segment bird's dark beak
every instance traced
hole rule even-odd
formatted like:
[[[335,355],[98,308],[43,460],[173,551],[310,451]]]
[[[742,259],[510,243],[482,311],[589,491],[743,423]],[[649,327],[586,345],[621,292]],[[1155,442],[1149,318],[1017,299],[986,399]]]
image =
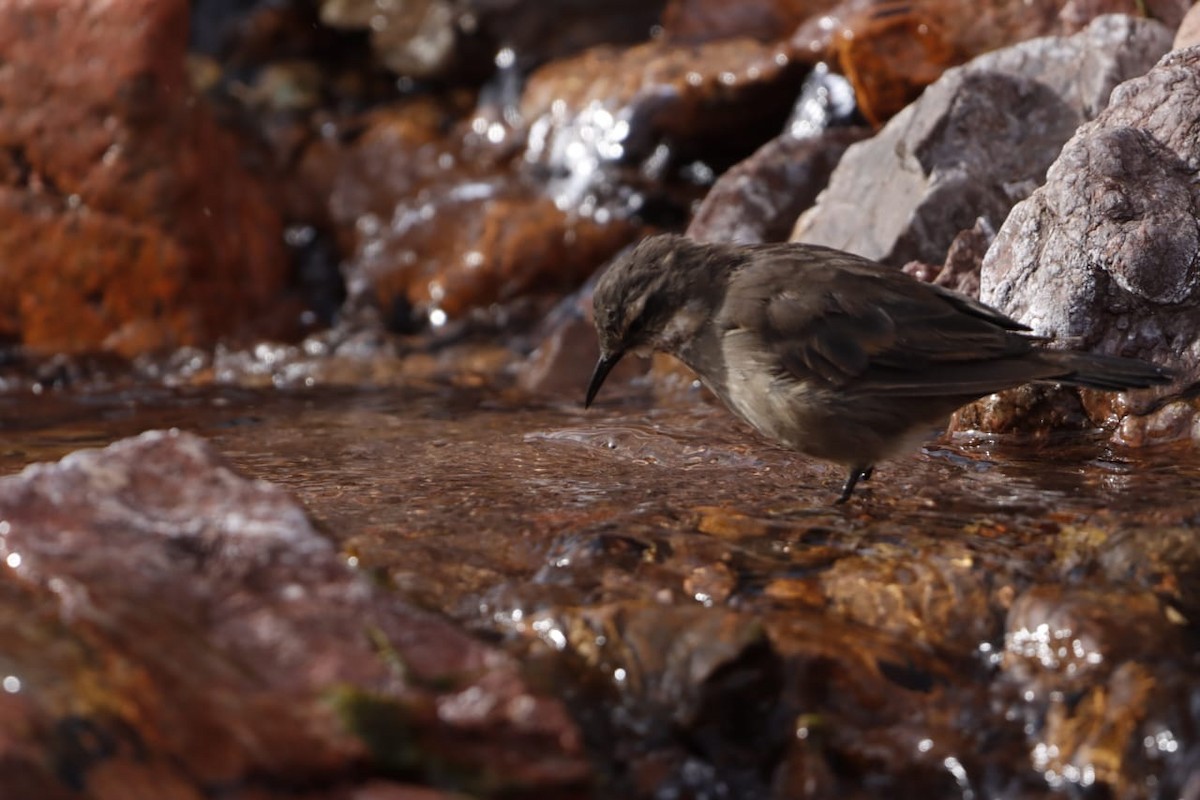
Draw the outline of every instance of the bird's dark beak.
[[[596,365],[588,387],[584,405],[587,409],[591,404],[610,371],[622,358],[623,352],[618,352],[607,355],[602,354]]]

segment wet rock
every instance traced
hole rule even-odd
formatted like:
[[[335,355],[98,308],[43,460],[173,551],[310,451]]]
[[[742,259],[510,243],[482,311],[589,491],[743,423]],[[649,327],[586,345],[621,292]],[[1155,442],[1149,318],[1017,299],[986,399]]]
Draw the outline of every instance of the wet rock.
[[[479,79],[492,71],[492,59],[499,48],[510,48],[525,66],[564,56],[601,42],[632,42],[645,38],[661,12],[663,0],[644,2],[626,0],[601,6],[570,0],[551,2],[513,2],[509,0],[420,0],[416,2],[380,4],[374,0],[321,0],[321,18],[324,23],[342,29],[370,31],[372,49],[389,69],[403,76],[415,78]]]
[[[387,222],[360,217],[360,230],[364,230],[351,265],[349,289],[351,302],[368,302],[382,309],[409,308],[436,327],[473,309],[507,301],[529,292],[563,291],[583,281],[596,266],[635,237],[639,227],[630,219],[588,217],[563,211],[535,185],[498,176],[465,186],[452,179],[429,186],[410,199],[401,200]]]
[[[1133,591],[1102,591],[1053,585],[1033,588],[1018,598],[1010,612],[1001,681],[1025,719],[1031,747],[1031,764],[1053,786],[1103,786],[1118,796],[1135,796],[1148,784],[1167,797],[1179,793],[1196,763],[1198,751],[1197,690],[1191,676],[1191,649],[1179,623],[1153,594]]]
[[[532,75],[519,108],[531,131],[525,159],[568,173],[568,179],[585,185],[598,164],[609,162],[639,164],[661,176],[670,163],[680,164],[696,158],[710,158],[717,170],[745,155],[777,132],[789,114],[806,68],[790,57],[786,48],[735,38],[688,47],[653,41],[622,50],[602,47],[543,67]]]
[[[1187,528],[1178,526],[1178,521],[1188,519],[1185,513],[1177,521],[1166,517],[1161,523],[1112,531],[1093,525],[1067,527],[1061,532],[1058,547],[1057,567],[1064,576],[1075,574],[1095,575],[1114,585],[1123,584],[1136,590],[1153,593],[1164,605],[1163,613],[1173,621],[1194,624],[1200,617],[1200,544]],[[1178,513],[1175,509],[1164,509],[1166,515]]]
[[[336,28],[370,30],[372,48],[389,69],[402,75],[424,78],[437,76],[447,71],[456,55],[463,29],[467,23],[455,3],[442,0],[419,0],[402,4],[382,5],[371,0],[321,0],[321,22]]]
[[[930,543],[915,557],[901,557],[899,550],[880,543],[868,555],[843,557],[822,574],[821,583],[831,609],[845,617],[914,642],[927,642],[948,652],[959,649],[968,656],[978,643],[998,638],[1002,620],[993,609],[994,596],[1012,584],[1012,577],[993,571],[994,563],[968,547],[946,543]]]
[[[981,298],[1043,334],[1066,338],[1074,347],[1147,358],[1181,368],[1184,382],[1193,380],[1200,365],[1200,341],[1195,330],[1200,281],[1200,198],[1192,176],[1200,159],[1195,110],[1200,100],[1200,81],[1196,80],[1200,48],[1169,53],[1149,74],[1121,85],[1113,94],[1112,105],[1092,123],[1080,129],[1049,172],[1047,184],[1014,209],[985,258],[982,271]],[[1117,415],[1126,400],[1091,398],[1088,404],[1091,418],[1104,422]],[[1146,414],[1157,405],[1149,392],[1129,410]]]
[[[829,245],[899,265],[911,260],[942,264],[948,247],[960,231],[972,228],[979,218],[997,228],[1015,203],[1031,194],[1075,128],[1103,108],[1110,90],[1121,81],[1145,71],[1169,46],[1170,33],[1158,22],[1111,16],[1099,19],[1077,35],[1036,40],[982,56],[964,67],[951,70],[869,141],[850,147],[834,172],[829,187],[814,207],[800,217],[792,236],[794,240]]]
[[[513,153],[521,134],[480,116],[462,122],[454,117],[463,110],[461,99],[437,103],[418,99],[372,115],[363,134],[341,159],[329,208],[344,248],[352,254],[345,267],[349,312],[358,318],[364,309],[374,310],[391,330],[411,334],[432,323],[436,327],[475,308],[512,300],[520,294],[567,290],[581,283],[597,266],[637,235],[638,223],[613,208],[560,203]],[[502,132],[496,145],[487,140],[492,130]],[[482,134],[470,127],[480,119]]]
[[[880,125],[904,107],[948,68],[977,56],[1041,36],[1066,36],[1080,31],[1098,16],[1115,13],[1155,18],[1174,30],[1187,6],[1184,0],[1165,0],[1149,13],[1137,0],[1103,0],[1099,2],[1063,2],[1059,0],[996,0],[982,4],[965,0],[940,0],[924,3],[847,0],[824,15],[815,15],[797,30],[792,40],[798,52],[807,52],[838,63],[842,72],[851,79],[866,118]]]
[[[658,604],[626,603],[537,615],[528,628],[567,656],[577,677],[584,667],[592,673],[584,684],[595,695],[607,695],[605,718],[592,720],[593,733],[613,743],[619,774],[635,796],[654,796],[668,787],[695,790],[719,785],[736,796],[756,796],[773,753],[787,735],[786,718],[779,707],[780,662],[764,636],[763,627],[749,617],[724,610]]]
[[[1041,385],[1025,385],[1009,391],[991,395],[961,408],[952,416],[949,428],[953,431],[983,431],[995,433],[1016,433],[1034,435],[1048,435],[1053,431],[1082,431],[1094,428],[1094,423],[1077,396],[1064,396],[1062,392],[1052,387]]]
[[[356,147],[331,203],[336,223],[354,248],[346,273],[350,307],[378,308],[384,319],[410,319],[418,328],[426,319],[435,327],[474,308],[504,302],[524,293],[561,291],[578,285],[610,256],[646,230],[644,222],[669,207],[680,215],[699,191],[693,180],[680,176],[689,160],[712,155],[734,159],[770,136],[790,110],[801,69],[777,49],[740,39],[692,48],[653,42],[623,51],[600,47],[544,67],[533,74],[516,110],[481,109],[470,119],[436,131],[425,123],[409,134],[405,108],[376,115]],[[711,174],[711,167],[693,165],[692,175]]]
[[[190,92],[184,66],[188,5],[180,0],[146,0],[117,4],[38,1],[5,5],[0,14],[0,43],[9,75],[0,87],[0,248],[7,255],[0,273],[0,339],[44,351],[115,350],[126,354],[205,341],[262,323],[284,283],[286,267],[281,222],[269,192],[239,164],[238,146]]]
[[[954,667],[910,642],[833,615],[792,610],[766,620],[772,643],[784,660],[784,701],[793,712],[792,733],[774,774],[775,797],[817,796],[864,797],[879,794],[905,795],[916,789],[935,797],[955,797],[953,776],[947,773],[947,758],[973,776],[985,771],[971,761],[971,745],[964,743],[962,717],[952,721],[942,706],[952,695],[972,706],[975,702],[956,692],[952,670],[962,679],[972,671],[966,663]],[[1003,733],[993,730],[992,753],[1005,750]]]
[[[329,540],[315,531],[299,505],[275,485],[239,478],[202,439],[186,434],[153,432],[99,450],[81,451],[0,481],[0,523],[5,571],[0,587],[5,622],[5,703],[20,702],[19,714],[0,714],[7,759],[20,767],[0,775],[5,797],[31,774],[52,785],[46,769],[80,797],[154,796],[191,798],[249,785],[298,787],[360,781],[384,770],[467,790],[552,792],[581,784],[589,775],[575,730],[559,703],[529,692],[511,659],[477,642],[431,614],[413,610],[348,569]]]

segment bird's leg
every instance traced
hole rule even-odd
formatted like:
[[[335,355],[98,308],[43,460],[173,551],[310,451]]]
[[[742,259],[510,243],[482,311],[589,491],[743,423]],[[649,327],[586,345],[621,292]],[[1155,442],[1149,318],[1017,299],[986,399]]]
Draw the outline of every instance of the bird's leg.
[[[864,467],[852,467],[846,480],[841,493],[835,501],[835,504],[843,504],[849,500],[859,480],[869,480],[873,472],[873,465]]]

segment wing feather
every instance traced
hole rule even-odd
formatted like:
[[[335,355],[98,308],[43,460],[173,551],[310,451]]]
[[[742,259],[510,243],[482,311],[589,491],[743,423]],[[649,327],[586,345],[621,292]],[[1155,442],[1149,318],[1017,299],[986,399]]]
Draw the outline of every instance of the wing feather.
[[[835,387],[908,396],[980,395],[1044,376],[1048,366],[1026,356],[1039,339],[1025,333],[1027,327],[970,298],[915,280],[893,268],[835,250],[809,245],[763,245],[732,278],[719,321],[724,329],[751,332],[777,361],[780,371],[800,380],[817,380]]]

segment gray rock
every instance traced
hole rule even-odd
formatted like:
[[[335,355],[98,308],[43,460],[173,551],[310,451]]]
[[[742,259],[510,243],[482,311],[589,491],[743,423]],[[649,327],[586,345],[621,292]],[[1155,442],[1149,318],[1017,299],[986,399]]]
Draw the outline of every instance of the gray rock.
[[[1156,21],[1112,15],[1100,17],[1075,36],[1036,39],[986,55],[948,72],[872,139],[849,148],[816,206],[799,218],[791,239],[838,247],[897,265],[913,260],[941,264],[954,237],[980,220],[997,228],[1014,204],[1025,198],[1042,182],[1047,169],[1076,128],[1102,110],[1112,88],[1125,79],[1143,74],[1171,45],[1171,31]]]
[[[1200,46],[1168,54],[1149,74],[1121,85],[1112,95],[1112,105],[1095,120],[1078,131],[1049,172],[1047,184],[1014,209],[985,258],[982,269],[981,298],[1043,333],[1071,338],[1082,347],[1178,363],[1194,373],[1200,355],[1200,187],[1195,178],[1200,165]]]

